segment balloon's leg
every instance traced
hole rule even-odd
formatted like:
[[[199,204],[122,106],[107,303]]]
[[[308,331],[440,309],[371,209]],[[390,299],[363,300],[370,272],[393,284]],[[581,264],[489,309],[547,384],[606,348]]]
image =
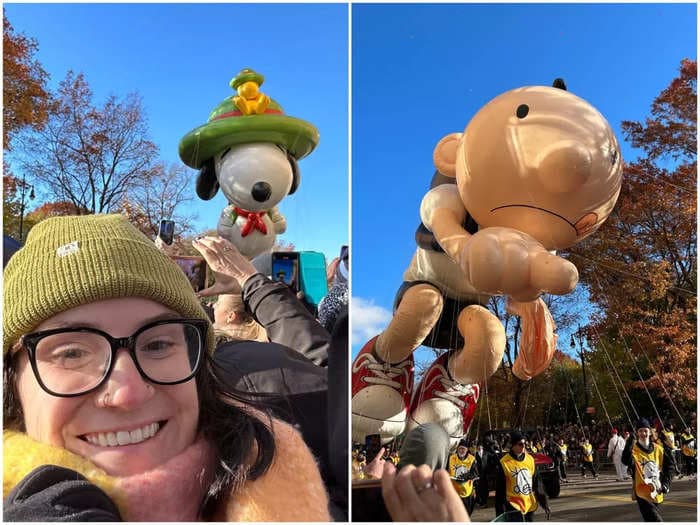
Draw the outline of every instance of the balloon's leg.
[[[412,354],[430,332],[439,319],[443,306],[443,300],[441,292],[431,284],[421,283],[410,288],[406,291],[387,328],[379,335],[376,343],[375,352],[382,361],[389,363],[397,363],[402,361]]]
[[[504,326],[499,318],[482,306],[476,305],[471,305],[462,310],[457,321],[458,328],[465,341],[464,347],[452,357],[450,364],[450,372],[455,380],[464,384],[472,384],[484,381],[492,375],[500,365],[504,354],[506,339]]]

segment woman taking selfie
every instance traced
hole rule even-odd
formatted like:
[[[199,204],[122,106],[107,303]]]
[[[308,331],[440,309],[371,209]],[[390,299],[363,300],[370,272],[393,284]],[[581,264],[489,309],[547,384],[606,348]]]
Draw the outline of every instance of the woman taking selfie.
[[[122,217],[115,215],[48,218],[33,228],[24,247],[13,256],[4,272],[4,521],[328,521],[327,498],[313,457],[294,428],[270,417],[222,381],[211,357],[214,347],[212,326],[181,269]]]

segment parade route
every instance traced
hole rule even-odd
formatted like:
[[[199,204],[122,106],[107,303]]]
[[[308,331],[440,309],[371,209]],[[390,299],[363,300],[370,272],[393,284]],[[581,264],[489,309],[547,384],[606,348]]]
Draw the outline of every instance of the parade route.
[[[590,478],[582,479],[579,474],[569,473],[569,483],[562,486],[560,497],[550,500],[552,522],[640,522],[641,518],[636,502],[631,500],[631,481],[617,482],[612,475],[603,473],[597,481]],[[671,493],[667,495],[661,507],[661,513],[665,521],[682,522],[697,522],[697,481],[685,478],[673,481]],[[492,521],[495,516],[492,491],[487,509],[476,508],[471,516],[473,521]],[[535,515],[535,521],[546,521],[544,511],[538,510]]]

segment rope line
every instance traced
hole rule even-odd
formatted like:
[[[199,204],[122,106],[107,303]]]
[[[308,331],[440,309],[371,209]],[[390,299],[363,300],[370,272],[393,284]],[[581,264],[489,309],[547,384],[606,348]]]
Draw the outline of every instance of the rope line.
[[[598,331],[594,324],[589,326],[591,326],[596,334],[598,341],[610,363],[609,368],[613,370],[618,381],[619,381],[624,393],[628,400],[637,420],[639,419],[639,415],[625,387],[624,383],[620,377],[609,354],[608,354],[606,346]],[[634,426],[628,414],[627,413],[628,420],[631,426]],[[625,410],[626,414],[627,412],[626,408]],[[617,391],[617,387],[615,386],[615,387]],[[624,401],[623,406],[624,408]]]
[[[657,372],[651,360],[646,353],[644,347],[640,341],[635,333],[633,335],[645,356],[649,365],[650,365],[657,377],[659,377],[659,382],[663,389],[668,399],[676,413],[680,419],[684,427],[688,427],[687,426],[684,419],[672,399],[664,384],[664,383],[661,379],[662,376]],[[663,420],[662,422],[662,428],[663,426]]]
[[[631,360],[636,372],[640,379],[650,401],[653,409],[659,421],[662,420],[650,392],[649,391],[634,358],[628,345],[622,333],[619,333],[624,347]],[[596,279],[598,280],[598,285],[601,286],[601,284],[596,275]],[[659,382],[661,379],[659,376]]]

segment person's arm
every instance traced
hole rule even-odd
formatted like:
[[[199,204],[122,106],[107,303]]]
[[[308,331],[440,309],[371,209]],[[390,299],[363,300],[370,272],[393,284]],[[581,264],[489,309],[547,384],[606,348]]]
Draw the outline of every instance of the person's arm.
[[[496,516],[503,514],[506,510],[506,493],[505,474],[500,461],[496,469],[496,485],[495,504]]]
[[[270,341],[286,346],[301,354],[318,366],[327,367],[328,351],[330,344],[330,335],[316,320],[285,284],[272,281],[264,276],[226,239],[215,237],[205,237],[193,240],[193,245],[205,259],[215,278],[215,284],[197,294],[201,297],[223,294],[241,293],[247,309],[266,330]]]
[[[287,286],[281,283],[273,281],[258,273],[246,280],[243,286],[243,299],[247,309],[260,324],[266,329],[270,341],[289,347],[303,355],[316,364],[323,367],[327,366],[330,335],[308,311]]]
[[[478,462],[476,459],[472,464],[471,468],[467,474],[467,478],[468,480],[472,480],[480,477],[480,469],[478,466]]]
[[[534,476],[533,481],[535,496],[538,502],[542,507],[545,513],[547,521],[550,519],[551,511],[547,494],[546,493],[543,482],[540,475],[536,471]]]
[[[660,480],[662,484],[662,489],[664,493],[669,493],[671,486],[671,482],[676,466],[671,450],[667,447],[663,447],[663,462],[662,469],[661,473]]]
[[[621,460],[624,465],[631,467],[633,463],[632,452],[632,447],[634,443],[634,436],[630,435],[626,443],[623,451]]]

